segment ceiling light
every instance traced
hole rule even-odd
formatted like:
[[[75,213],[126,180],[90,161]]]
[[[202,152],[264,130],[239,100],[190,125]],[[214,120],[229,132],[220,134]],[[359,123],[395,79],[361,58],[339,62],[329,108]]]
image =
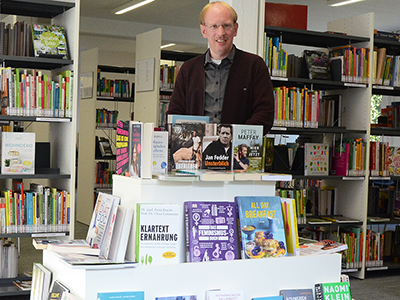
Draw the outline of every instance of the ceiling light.
[[[350,4],[357,2],[363,1],[365,0],[327,0],[327,5],[330,6],[340,6]]]
[[[173,46],[177,45],[174,43],[169,43],[171,44],[167,44],[163,45],[160,47],[161,49]]]
[[[127,12],[155,1],[156,0],[147,0],[139,2],[136,1],[132,1],[120,6],[113,10],[114,13],[119,15]]]

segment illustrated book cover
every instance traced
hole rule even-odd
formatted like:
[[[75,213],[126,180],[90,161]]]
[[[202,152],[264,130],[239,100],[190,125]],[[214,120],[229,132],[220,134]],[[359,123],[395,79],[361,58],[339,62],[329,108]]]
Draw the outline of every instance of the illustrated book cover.
[[[129,173],[130,177],[141,178],[151,178],[152,166],[153,143],[153,139],[154,123],[145,123],[134,121],[130,121],[130,127],[129,154],[129,160],[130,164],[129,169]]]
[[[282,295],[283,300],[295,300],[299,299],[304,300],[314,300],[313,291],[312,289],[282,289],[284,290],[280,290],[280,295]]]
[[[182,170],[196,170],[201,169],[202,163],[203,146],[202,145],[205,127],[205,123],[176,123],[174,124],[169,124],[169,171]]]
[[[67,43],[64,28],[61,26],[52,25],[48,25],[32,24],[32,35],[34,51],[34,55],[37,57],[44,57],[55,58],[68,59]]]
[[[116,175],[124,175],[129,172],[129,125],[129,121],[125,121],[117,120],[116,135]]]
[[[295,199],[289,198],[281,198],[282,212],[283,216],[285,233],[286,239],[287,250],[288,254],[295,256],[300,256],[300,250],[298,232],[297,220],[296,203]]]
[[[329,80],[331,79],[330,64],[329,58],[328,54],[322,51],[304,50],[304,58],[309,78],[310,79],[320,79]]]
[[[262,161],[263,133],[263,126],[259,125],[243,125],[233,124],[233,137],[232,141],[233,147],[233,151],[232,162],[233,170],[239,172],[260,172],[263,170]]]
[[[120,205],[120,198],[116,196],[107,193],[99,192],[97,197],[96,204],[94,209],[89,227],[86,238],[86,240],[92,248],[102,249],[106,234],[108,230],[110,217],[114,206]]]
[[[220,201],[187,201],[184,203],[185,221],[186,253],[186,262],[193,262],[229,260],[239,259],[237,236],[236,211],[234,202]]]
[[[241,236],[241,253],[242,259],[252,259],[276,257],[282,257],[287,255],[287,250],[285,232],[280,197],[274,196],[236,196],[235,201],[237,206],[238,214],[239,228]]]
[[[168,122],[169,124],[180,123],[209,123],[209,117],[207,116],[187,115],[180,115],[170,114],[172,115],[168,115]]]
[[[143,291],[121,291],[117,292],[98,292],[97,295],[97,299],[100,300],[104,300],[123,299],[130,299],[141,300],[145,300],[145,292]]]
[[[315,284],[314,291],[315,289],[315,300],[324,300],[335,299],[348,300],[352,300],[349,282],[335,282],[333,283],[319,283]]]
[[[136,238],[135,249],[136,261],[141,265],[157,265],[179,263],[184,262],[184,244],[182,206],[175,204],[155,204],[138,203],[136,210]]]
[[[205,125],[205,133],[203,139],[202,146],[203,150],[202,161],[202,168],[210,170],[232,170],[232,163],[233,149],[232,144],[233,130],[233,126],[230,124],[216,124],[210,123]]]
[[[35,133],[21,132],[2,132],[1,145],[1,174],[35,174]]]
[[[305,155],[304,174],[305,176],[318,175],[327,176],[329,173],[329,144],[309,143],[305,143]]]
[[[153,158],[152,167],[152,174],[159,174],[164,175],[167,173],[168,169],[168,132],[164,131],[154,131],[153,136],[153,155],[152,160]]]
[[[348,248],[347,244],[343,244],[332,240],[326,239],[324,240],[318,241],[314,243],[308,243],[301,246],[300,247],[300,255],[316,255],[329,254],[333,253],[340,252],[347,249]]]

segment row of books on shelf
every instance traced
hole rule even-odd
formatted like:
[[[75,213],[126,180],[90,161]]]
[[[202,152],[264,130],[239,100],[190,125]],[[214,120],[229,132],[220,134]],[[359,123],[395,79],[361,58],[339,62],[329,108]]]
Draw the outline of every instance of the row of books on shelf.
[[[72,117],[73,93],[73,71],[68,70],[60,72],[55,76],[52,77],[41,71],[30,69],[23,69],[7,67],[1,69],[1,77],[0,81],[1,85],[1,115],[26,116],[65,117]]]
[[[98,68],[97,75],[97,96],[110,97],[117,97],[128,98],[132,97],[133,89],[133,83],[126,79],[108,79],[101,75],[101,69]]]
[[[400,61],[400,55],[391,55],[386,53],[386,48],[374,48],[374,63],[376,60],[376,69],[374,78],[373,83],[378,85],[398,87],[400,86],[399,70],[400,66],[399,59]]]
[[[108,110],[104,108],[100,109],[96,109],[96,127],[101,128],[115,128],[118,117],[118,110]]]
[[[161,128],[163,128],[165,126],[166,122],[166,113],[168,110],[169,104],[170,98],[171,100],[171,95],[164,95],[160,94],[159,100],[159,113],[160,111],[159,118],[159,122],[158,126]]]
[[[308,128],[317,128],[321,126],[330,127],[342,127],[342,95],[340,94],[329,95],[322,91],[315,91],[304,88],[282,86],[274,88],[275,110],[274,121],[273,125],[276,126]]]
[[[1,226],[1,234],[22,233],[47,232],[64,232],[69,230],[70,220],[70,209],[71,205],[69,192],[52,187],[45,186],[31,182],[29,190],[24,190],[24,186],[23,182],[16,182],[13,190],[5,188],[1,189],[1,202],[0,206]]]
[[[13,24],[7,24],[4,22],[0,22],[0,54],[13,56],[44,57],[67,59],[69,57],[66,37],[64,28],[62,26],[54,25],[29,24],[24,21],[18,21]]]
[[[264,54],[264,59],[269,69],[272,76],[330,80],[346,82],[367,84],[370,75],[369,64],[369,58],[370,48],[359,48],[349,45],[339,47],[335,47],[324,50],[304,50],[302,57],[298,57],[293,54],[289,54],[283,49],[280,37],[269,37],[265,35]]]
[[[180,67],[180,65],[175,65],[171,66],[167,64],[164,64],[160,66],[160,88],[163,89],[173,89],[175,84],[177,74],[178,74]]]
[[[95,187],[98,188],[111,188],[112,186],[112,175],[116,172],[110,169],[110,164],[109,162],[99,161],[100,162],[96,162],[95,181]]]
[[[395,101],[383,108],[381,108],[381,113],[379,117],[378,116],[377,124],[373,124],[370,126],[375,127],[380,127],[399,128],[400,126],[400,102]]]

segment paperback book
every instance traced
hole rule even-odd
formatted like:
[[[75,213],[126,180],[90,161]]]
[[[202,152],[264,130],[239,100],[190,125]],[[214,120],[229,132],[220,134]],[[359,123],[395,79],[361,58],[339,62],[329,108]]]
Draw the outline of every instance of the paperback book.
[[[138,203],[136,210],[136,241],[135,248],[136,261],[141,265],[156,265],[180,263],[183,262],[184,252],[183,220],[182,215],[181,206],[176,204],[154,204]]]
[[[239,255],[237,240],[237,229],[235,203],[223,201],[188,201],[184,202],[185,220],[186,252],[186,262],[193,262],[230,260],[238,259]]]
[[[44,57],[55,58],[68,59],[67,45],[64,28],[62,26],[33,24],[32,27],[32,35],[34,51],[34,55],[37,57]]]
[[[328,54],[322,51],[304,50],[304,58],[309,78],[310,79],[319,79],[330,80],[331,76],[329,62],[329,58]]]
[[[154,299],[159,300],[197,300],[197,295],[186,295],[184,296],[174,296],[170,297],[166,296],[157,297]]]
[[[118,120],[116,130],[116,175],[124,175],[129,172],[129,121],[122,121]]]
[[[282,214],[281,201],[280,197],[274,196],[238,196],[234,198],[237,205],[239,225],[241,237],[241,247],[242,259],[251,259],[283,257],[287,255],[287,250],[283,216]]]
[[[97,300],[104,300],[123,299],[130,299],[141,300],[145,300],[145,292],[143,291],[117,291],[115,292],[98,292],[97,295]]]
[[[300,255],[316,255],[329,254],[333,253],[340,252],[347,249],[348,245],[347,244],[343,244],[332,240],[325,239],[325,240],[314,242],[316,243],[308,243],[301,246],[300,247]]]
[[[205,124],[205,134],[203,138],[202,146],[203,150],[202,159],[202,168],[210,170],[232,170],[232,159],[233,153],[232,142],[233,126],[230,124],[213,124]]]
[[[54,280],[51,285],[50,289],[49,296],[48,300],[63,300],[66,298],[66,294],[70,291],[68,287],[58,280]]]
[[[157,174],[165,175],[168,170],[168,132],[164,131],[154,131],[153,136],[153,153],[152,160],[153,158],[152,165],[152,175]]]
[[[283,300],[314,300],[313,292],[312,289],[282,289],[284,290],[280,290],[280,295],[282,295]]]
[[[134,121],[130,121],[130,131],[129,150],[130,148],[129,157],[130,164],[129,169],[129,176],[137,178],[151,178],[152,167],[153,141],[154,123],[145,123]]]
[[[305,162],[304,166],[305,170],[304,175],[307,176],[319,175],[326,176],[329,174],[329,144],[309,143],[305,143]]]
[[[262,163],[263,132],[263,126],[257,125],[242,125],[234,124],[233,127],[233,138],[232,142],[233,146],[233,153],[232,162],[233,170],[240,172],[261,172],[263,168]]]
[[[348,300],[352,300],[349,282],[335,282],[333,283],[319,283],[315,284],[315,300],[328,300],[333,299]]]
[[[124,207],[119,205],[111,241],[110,248],[108,255],[109,259],[117,261],[124,261],[128,243],[128,241],[132,225],[133,216],[134,210],[131,208]]]
[[[34,174],[35,168],[35,133],[19,132],[2,132],[1,145],[1,174]]]
[[[300,250],[298,232],[297,220],[296,203],[295,199],[289,198],[281,198],[282,210],[285,231],[287,250],[288,254],[295,256],[300,256]]]
[[[34,263],[33,265],[32,278],[32,287],[31,292],[30,299],[37,300],[48,300],[49,291],[52,278],[52,272],[43,265],[40,263]]]

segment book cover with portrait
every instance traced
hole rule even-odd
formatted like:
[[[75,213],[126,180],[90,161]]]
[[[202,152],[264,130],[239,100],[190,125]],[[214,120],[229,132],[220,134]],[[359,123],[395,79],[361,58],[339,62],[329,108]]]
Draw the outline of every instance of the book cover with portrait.
[[[203,145],[202,168],[210,170],[232,170],[232,159],[233,151],[232,144],[233,124],[220,124],[210,123],[205,125],[205,133],[203,139]]]

